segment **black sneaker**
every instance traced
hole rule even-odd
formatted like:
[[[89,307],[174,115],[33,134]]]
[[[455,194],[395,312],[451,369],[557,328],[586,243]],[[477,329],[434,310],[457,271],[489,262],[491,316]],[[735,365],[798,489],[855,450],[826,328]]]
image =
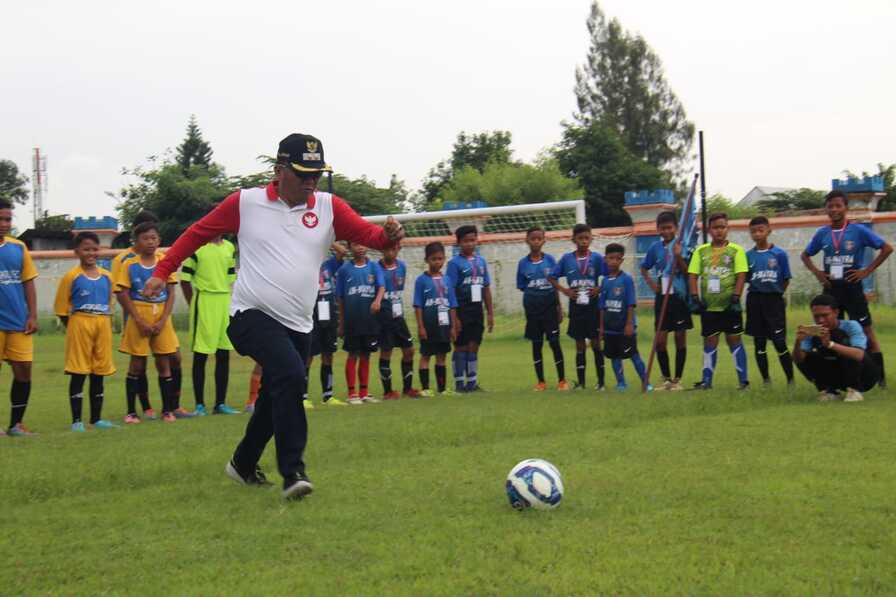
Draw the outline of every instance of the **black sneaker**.
[[[712,389],[712,385],[711,384],[707,384],[703,382],[698,382],[694,384],[693,389],[699,391],[707,390],[707,391]]]
[[[232,460],[225,466],[225,471],[228,476],[235,481],[243,485],[250,486],[256,486],[260,487],[272,485],[258,465],[255,466],[254,471],[248,474],[244,474],[239,471]]]
[[[303,473],[295,473],[283,479],[283,490],[282,494],[284,499],[290,500],[295,499],[301,499],[313,492],[313,486],[309,478]]]
[[[738,390],[741,391],[746,391],[750,389],[750,385],[749,381],[746,382],[742,384],[739,384]]]

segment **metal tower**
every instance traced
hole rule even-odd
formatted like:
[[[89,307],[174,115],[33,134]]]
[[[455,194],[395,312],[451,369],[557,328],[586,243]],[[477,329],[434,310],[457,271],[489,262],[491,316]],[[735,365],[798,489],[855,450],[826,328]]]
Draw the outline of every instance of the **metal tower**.
[[[34,148],[33,153],[32,174],[33,204],[35,221],[43,217],[45,208],[45,199],[48,191],[47,170],[47,157],[40,152],[40,148]]]

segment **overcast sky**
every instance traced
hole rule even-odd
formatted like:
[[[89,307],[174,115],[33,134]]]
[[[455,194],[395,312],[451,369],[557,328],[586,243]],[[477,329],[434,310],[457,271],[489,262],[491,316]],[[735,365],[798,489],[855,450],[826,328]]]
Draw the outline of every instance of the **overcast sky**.
[[[179,144],[190,114],[195,113],[218,162],[232,175],[259,171],[256,155],[273,153],[280,138],[295,130],[322,138],[329,163],[351,178],[366,175],[384,186],[393,172],[415,189],[431,166],[448,155],[458,130],[510,129],[516,158],[528,160],[559,140],[562,122],[574,112],[574,69],[586,56],[589,0],[453,0],[449,2],[355,0],[240,2],[186,0],[143,2],[13,0],[4,3],[0,55],[0,158],[13,159],[30,177],[32,148],[39,146],[49,158],[49,211],[77,215],[114,215],[115,201],[104,194],[122,187],[121,169]],[[756,185],[827,188],[843,168],[873,170],[877,162],[896,162],[896,121],[893,117],[896,4],[893,0],[752,0],[748,2],[641,0],[604,0],[604,12],[643,35],[662,58],[670,84],[681,99],[691,120],[706,133],[708,188],[738,199]],[[17,218],[20,229],[30,224],[30,206]]]

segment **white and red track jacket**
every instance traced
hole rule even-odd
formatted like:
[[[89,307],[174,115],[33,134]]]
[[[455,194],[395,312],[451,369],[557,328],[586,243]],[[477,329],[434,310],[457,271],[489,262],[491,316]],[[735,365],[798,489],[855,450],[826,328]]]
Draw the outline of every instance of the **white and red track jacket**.
[[[221,234],[236,233],[239,246],[239,268],[231,303],[231,314],[250,309],[260,310],[292,330],[309,333],[313,328],[312,314],[318,291],[319,268],[334,240],[347,240],[377,249],[393,245],[382,228],[364,220],[342,199],[329,193],[316,192],[306,204],[291,208],[280,199],[276,183],[271,183],[265,188],[242,189],[231,194],[211,212],[188,228],[176,241],[156,268],[154,276],[164,280],[200,247]]]

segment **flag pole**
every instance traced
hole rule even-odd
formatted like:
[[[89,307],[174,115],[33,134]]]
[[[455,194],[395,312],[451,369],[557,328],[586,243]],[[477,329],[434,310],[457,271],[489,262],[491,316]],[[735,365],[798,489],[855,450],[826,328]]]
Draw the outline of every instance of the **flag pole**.
[[[705,164],[704,141],[703,130],[698,132],[699,146],[699,163],[700,169],[699,173],[701,198],[701,219],[702,241],[705,245],[707,241],[707,209],[706,205]]]
[[[660,331],[664,323],[667,311],[669,299],[673,291],[674,279],[678,269],[678,260],[674,258],[674,244],[671,248],[673,256],[672,264],[669,275],[669,282],[664,290],[662,287],[662,277],[660,283],[663,291],[663,300],[659,316],[655,326],[655,330]],[[685,216],[688,209],[694,210],[691,206],[696,189],[697,179],[701,176],[697,173],[693,181],[690,193],[684,207],[677,236],[673,243],[684,243],[687,239],[684,238],[684,223],[686,220]],[[653,364],[658,345],[657,335],[655,334],[652,344],[646,369],[645,378],[642,382],[642,392],[646,392],[649,382]]]

